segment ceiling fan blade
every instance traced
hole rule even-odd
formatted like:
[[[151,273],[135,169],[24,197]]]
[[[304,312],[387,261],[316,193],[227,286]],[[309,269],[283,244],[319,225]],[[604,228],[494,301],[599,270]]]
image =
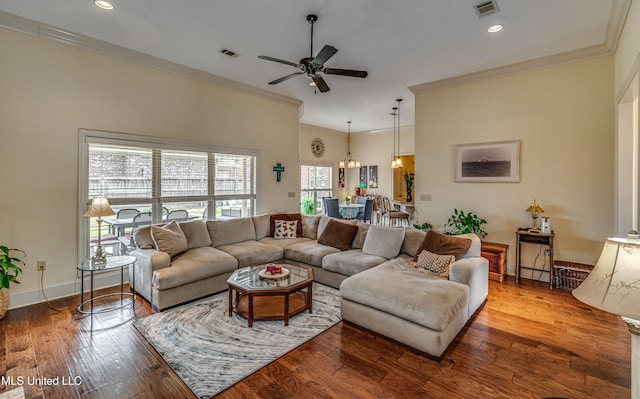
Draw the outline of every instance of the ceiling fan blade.
[[[261,56],[258,56],[258,58],[274,62],[276,62],[288,65],[299,68],[301,66],[300,65],[295,63],[267,56]]]
[[[330,90],[330,89],[322,77],[318,75],[312,75],[311,77],[317,88],[322,92],[326,92]]]
[[[367,77],[368,76],[368,72],[366,71],[352,70],[347,69],[329,68],[325,68],[323,72],[327,74],[339,75],[344,76],[363,78]]]
[[[318,65],[322,65],[338,51],[337,49],[331,46],[327,45],[325,45],[313,60],[313,63]]]
[[[303,74],[303,72],[297,72],[285,76],[275,80],[268,83],[270,85],[274,85],[282,82],[299,75]]]

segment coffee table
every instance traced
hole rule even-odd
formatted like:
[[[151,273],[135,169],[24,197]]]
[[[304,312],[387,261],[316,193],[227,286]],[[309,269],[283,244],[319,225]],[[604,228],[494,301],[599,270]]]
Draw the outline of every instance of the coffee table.
[[[265,269],[265,265],[247,267],[234,271],[227,281],[229,289],[229,314],[230,318],[234,312],[246,318],[248,322],[248,327],[252,327],[254,320],[284,320],[284,325],[288,326],[289,318],[305,310],[312,314],[312,286],[314,279],[313,270],[288,264],[278,264],[282,267],[289,270],[289,274],[281,278],[266,278],[260,277],[259,272]]]

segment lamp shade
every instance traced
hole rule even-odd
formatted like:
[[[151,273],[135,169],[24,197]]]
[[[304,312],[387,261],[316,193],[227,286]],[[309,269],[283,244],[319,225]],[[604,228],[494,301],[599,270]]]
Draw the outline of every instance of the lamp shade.
[[[88,211],[83,215],[86,217],[95,217],[110,216],[115,215],[115,213],[110,206],[108,201],[106,197],[102,196],[97,196],[92,199],[91,205]]]
[[[608,238],[604,245],[603,250],[594,269],[581,284],[572,292],[575,298],[588,305],[611,313],[640,321],[640,243],[631,242],[627,239],[617,238]]]
[[[544,211],[537,203],[535,199],[534,199],[533,203],[524,211],[529,212],[543,213]]]

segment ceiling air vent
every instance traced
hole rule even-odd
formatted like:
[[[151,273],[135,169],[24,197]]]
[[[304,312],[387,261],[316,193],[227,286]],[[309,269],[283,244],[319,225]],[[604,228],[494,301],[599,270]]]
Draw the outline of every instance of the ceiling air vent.
[[[475,10],[479,17],[484,17],[498,12],[499,10],[498,3],[494,0],[490,0],[492,1],[488,1],[477,4],[474,6]]]
[[[237,57],[238,55],[237,53],[231,50],[224,48],[223,49],[219,51],[223,54],[233,58]]]

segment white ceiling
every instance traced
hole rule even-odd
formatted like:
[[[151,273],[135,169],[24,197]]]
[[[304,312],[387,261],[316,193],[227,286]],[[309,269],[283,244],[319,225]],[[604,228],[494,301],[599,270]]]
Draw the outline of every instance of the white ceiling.
[[[353,132],[391,128],[393,120],[389,113],[398,97],[404,98],[401,125],[412,125],[414,117],[414,99],[409,87],[606,43],[611,12],[621,0],[497,0],[501,12],[482,18],[477,17],[474,6],[484,0],[240,0],[227,1],[181,0],[112,0],[116,10],[108,11],[97,8],[91,0],[0,0],[0,10],[204,71],[262,89],[304,101],[303,123],[344,131],[351,119]],[[297,71],[294,67],[258,59],[259,54],[296,62],[309,55],[310,26],[305,16],[312,13],[320,17],[314,28],[314,53],[318,52],[326,43],[340,50],[324,65],[328,67],[367,70],[370,75],[365,79],[323,75],[332,91],[314,94],[307,77],[303,75],[273,86],[267,82]],[[497,34],[489,34],[486,28],[497,23],[505,24],[505,29]],[[219,52],[225,47],[240,55],[232,59]]]

